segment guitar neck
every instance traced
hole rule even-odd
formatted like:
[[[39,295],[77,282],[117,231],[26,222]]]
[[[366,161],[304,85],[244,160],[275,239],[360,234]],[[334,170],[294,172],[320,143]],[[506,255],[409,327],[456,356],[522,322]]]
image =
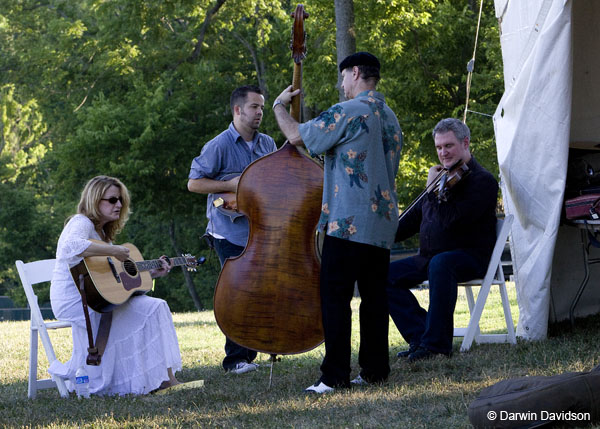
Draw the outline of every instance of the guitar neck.
[[[157,269],[162,267],[161,259],[156,259],[154,260],[147,260],[135,262],[136,267],[140,271],[148,271],[152,269]],[[187,258],[183,257],[174,257],[169,259],[174,266],[179,266],[186,265],[188,262]]]

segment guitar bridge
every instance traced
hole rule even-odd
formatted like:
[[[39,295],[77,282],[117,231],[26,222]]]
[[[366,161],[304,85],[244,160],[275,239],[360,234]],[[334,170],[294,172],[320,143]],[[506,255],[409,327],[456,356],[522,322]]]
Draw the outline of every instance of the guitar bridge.
[[[117,283],[121,283],[121,280],[119,275],[113,262],[111,257],[107,257],[107,260],[114,277],[117,282]]]

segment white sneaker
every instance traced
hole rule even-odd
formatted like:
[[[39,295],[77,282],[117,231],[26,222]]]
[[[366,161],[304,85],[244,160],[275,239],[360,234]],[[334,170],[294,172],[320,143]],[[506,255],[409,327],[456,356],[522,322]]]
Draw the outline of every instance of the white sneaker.
[[[259,366],[259,365],[255,363],[251,363],[242,361],[243,362],[238,362],[234,368],[228,371],[229,372],[237,374],[241,374],[257,370]]]
[[[332,392],[335,390],[335,389],[327,385],[320,381],[318,381],[313,385],[312,385],[305,389],[305,392],[321,394]]]
[[[352,380],[351,379],[351,384],[355,386],[365,386],[369,384],[369,383],[360,376],[360,373],[357,377]]]

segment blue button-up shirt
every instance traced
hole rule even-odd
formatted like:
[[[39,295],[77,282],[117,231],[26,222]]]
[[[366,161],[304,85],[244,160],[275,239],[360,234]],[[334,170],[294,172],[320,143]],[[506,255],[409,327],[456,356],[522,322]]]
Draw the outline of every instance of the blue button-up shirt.
[[[189,179],[197,179],[206,178],[214,180],[228,180],[242,173],[245,168],[253,161],[276,150],[276,144],[270,136],[256,132],[250,147],[240,135],[231,122],[229,128],[205,144],[199,156],[192,161]],[[207,208],[206,215],[208,219],[207,232],[212,235],[222,236],[230,242],[239,246],[245,246],[248,238],[248,220],[244,215],[230,217],[213,207],[214,194],[209,194],[207,200]]]
[[[319,228],[331,236],[389,249],[393,244],[398,222],[398,210],[395,183],[403,141],[401,129],[394,113],[386,104],[383,95],[375,91],[364,91],[351,100],[334,105],[314,119],[299,126],[301,138],[312,155],[325,153],[323,200]]]

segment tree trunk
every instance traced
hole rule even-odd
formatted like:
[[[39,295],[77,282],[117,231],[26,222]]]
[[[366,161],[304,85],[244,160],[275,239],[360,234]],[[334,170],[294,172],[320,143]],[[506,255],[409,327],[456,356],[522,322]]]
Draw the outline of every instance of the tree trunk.
[[[264,98],[267,99],[269,98],[267,88],[266,81],[264,77],[265,73],[265,65],[263,61],[259,59],[258,54],[252,45],[245,39],[241,35],[234,31],[233,34],[236,39],[244,46],[252,58],[255,69],[257,75],[258,85],[263,91]]]
[[[356,49],[356,35],[354,23],[354,15],[353,0],[335,0],[336,32],[336,38],[337,60],[338,67],[341,62],[349,55],[355,53]],[[342,78],[341,77],[341,73],[338,74],[339,101],[345,101],[344,91],[341,87]]]
[[[202,46],[206,32],[210,23],[212,19],[223,5],[226,0],[217,0],[212,8],[209,10],[207,12],[199,33],[197,42],[191,55],[187,60],[191,62],[195,61],[199,58]]]
[[[195,285],[189,272],[186,267],[182,267],[186,284],[191,297],[197,310],[200,311],[204,310],[204,309],[195,289]],[[178,255],[183,255],[175,237],[175,223],[173,219],[169,225],[169,234],[172,246],[177,256]]]

